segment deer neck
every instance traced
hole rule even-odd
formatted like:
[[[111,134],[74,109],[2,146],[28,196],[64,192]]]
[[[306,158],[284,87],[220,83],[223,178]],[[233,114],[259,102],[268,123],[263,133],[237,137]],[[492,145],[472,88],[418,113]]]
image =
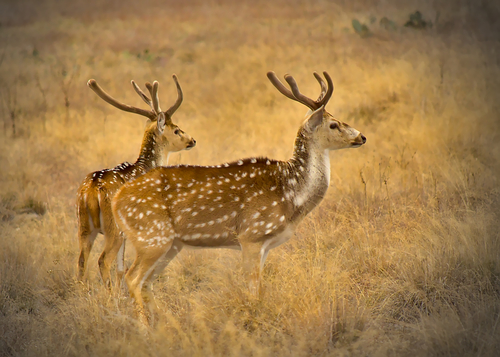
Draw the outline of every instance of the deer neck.
[[[293,212],[292,219],[301,219],[319,204],[326,194],[330,180],[330,167],[329,150],[322,148],[310,138],[303,128],[299,132],[296,139],[292,158],[287,163],[284,174],[285,178],[285,198],[293,203]]]
[[[150,170],[163,164],[162,146],[158,143],[154,131],[149,131],[151,132],[146,132],[143,141],[141,148],[140,154],[135,164],[138,170],[144,173]]]

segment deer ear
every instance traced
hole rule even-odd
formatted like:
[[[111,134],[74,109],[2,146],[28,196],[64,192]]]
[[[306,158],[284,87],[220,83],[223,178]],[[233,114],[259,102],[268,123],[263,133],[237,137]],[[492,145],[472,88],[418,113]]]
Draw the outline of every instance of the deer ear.
[[[157,118],[157,129],[160,135],[162,135],[164,131],[166,124],[166,117],[164,112],[160,112]]]
[[[323,121],[324,111],[325,113],[324,105],[319,108],[310,114],[309,118],[306,120],[306,124],[307,128],[311,131],[315,130]]]

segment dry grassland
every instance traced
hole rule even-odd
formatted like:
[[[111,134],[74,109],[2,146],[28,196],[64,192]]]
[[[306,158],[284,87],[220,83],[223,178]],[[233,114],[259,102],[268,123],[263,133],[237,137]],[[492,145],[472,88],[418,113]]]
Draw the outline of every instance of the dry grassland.
[[[494,356],[500,349],[500,235],[499,231],[500,115],[500,7],[496,1],[254,1],[89,1],[3,1],[0,7],[0,126],[0,354],[4,356],[209,356],[213,355],[236,356]],[[186,98],[173,119],[199,142],[194,150],[171,156],[170,163],[214,164],[255,155],[287,160],[306,108],[280,95],[264,75],[269,70],[293,74],[304,94],[315,97],[320,91],[311,71],[329,71],[336,88],[327,110],[364,133],[369,142],[361,149],[332,152],[331,183],[326,199],[301,224],[293,239],[271,252],[265,267],[261,300],[252,299],[240,275],[240,253],[229,250],[183,250],[153,285],[157,304],[156,327],[146,334],[140,332],[131,301],[124,295],[108,294],[99,278],[96,262],[103,243],[99,236],[90,261],[88,283],[75,281],[78,248],[74,203],[77,186],[88,172],[136,159],[141,141],[144,119],[111,108],[87,88],[86,81],[92,77],[119,100],[137,106],[143,105],[128,82],[160,81],[160,98],[165,108],[176,98],[171,73],[178,74]],[[402,26],[416,9],[435,24],[423,31]],[[368,25],[373,35],[361,39],[350,24],[354,17]],[[398,24],[395,30],[380,28],[379,21],[384,15]],[[126,261],[130,266],[135,252],[129,244]]]

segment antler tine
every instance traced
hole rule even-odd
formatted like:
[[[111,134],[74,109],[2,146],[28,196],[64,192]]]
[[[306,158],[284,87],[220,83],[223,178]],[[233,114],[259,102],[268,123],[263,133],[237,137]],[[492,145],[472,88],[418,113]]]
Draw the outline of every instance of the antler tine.
[[[153,86],[150,82],[146,82],[145,85],[149,92],[151,96],[151,98],[154,98],[153,90]],[[151,110],[155,111],[154,106],[153,104],[153,109]]]
[[[278,91],[290,99],[297,101],[299,101],[294,96],[290,90],[284,86],[273,71],[268,71],[267,76],[268,78]]]
[[[285,79],[291,87],[293,95],[296,99],[298,101],[310,108],[312,110],[316,110],[322,105],[318,105],[318,103],[302,94],[301,94],[299,90],[296,82],[294,78],[290,75],[285,75]]]
[[[328,89],[324,96],[321,100],[318,100],[320,106],[322,105],[326,105],[330,99],[333,93],[334,89],[333,82],[329,74],[325,71],[323,73],[327,81],[328,87]]]
[[[121,110],[145,116],[152,120],[156,119],[156,115],[153,111],[149,111],[124,104],[119,102],[104,91],[97,83],[94,79],[90,79],[87,84],[99,97],[108,103]]]
[[[150,96],[151,96],[152,99],[153,97],[153,85],[151,83],[147,82],[146,82],[145,86],[148,91]],[[154,106],[153,109],[154,111]]]
[[[159,85],[158,81],[154,81],[153,83],[152,94],[152,98],[154,109],[158,115],[161,111],[161,109],[159,104],[158,89]]]
[[[153,96],[152,89],[153,87],[151,83],[150,82],[146,82],[145,85],[149,92],[151,96]]]
[[[154,111],[154,108],[151,100],[140,88],[135,82],[134,80],[131,80],[131,84],[132,84],[134,89],[144,102],[150,106],[152,111]]]
[[[181,104],[183,100],[183,94],[182,89],[175,74],[173,74],[172,77],[176,85],[177,91],[178,96],[176,101],[166,112],[166,114],[170,117],[174,114]]]
[[[313,72],[313,74],[316,79],[319,83],[321,87],[321,92],[316,102],[320,102],[324,97],[327,91],[327,86],[323,79],[321,77],[317,72]]]

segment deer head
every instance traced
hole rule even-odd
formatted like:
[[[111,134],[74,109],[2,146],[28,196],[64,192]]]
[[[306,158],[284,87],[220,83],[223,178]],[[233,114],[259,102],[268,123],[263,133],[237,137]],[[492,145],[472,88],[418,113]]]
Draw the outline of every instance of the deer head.
[[[180,129],[177,125],[172,122],[172,116],[182,103],[183,99],[183,93],[175,73],[173,79],[176,85],[178,96],[176,102],[166,111],[161,111],[158,94],[159,83],[155,80],[152,85],[148,82],[146,86],[151,96],[151,100],[132,79],[131,83],[135,90],[144,102],[150,106],[151,110],[146,110],[121,103],[112,97],[101,88],[94,79],[90,79],[87,84],[95,93],[105,101],[110,104],[121,110],[148,117],[149,121],[145,134],[145,140],[154,142],[160,150],[164,150],[170,152],[174,152],[191,149],[196,145],[196,141],[190,136]]]
[[[321,92],[317,100],[313,100],[300,93],[298,86],[294,78],[287,74],[284,77],[291,89],[286,88],[277,77],[275,73],[271,71],[267,75],[272,84],[285,96],[304,105],[310,109],[301,128],[302,133],[310,138],[309,142],[317,144],[321,148],[327,150],[335,150],[347,148],[358,148],[366,142],[366,138],[358,131],[347,124],[336,119],[330,113],[325,110],[326,105],[332,96],[334,87],[331,78],[327,72],[323,72],[327,82],[327,85],[318,73],[314,72],[314,76],[321,86]]]

